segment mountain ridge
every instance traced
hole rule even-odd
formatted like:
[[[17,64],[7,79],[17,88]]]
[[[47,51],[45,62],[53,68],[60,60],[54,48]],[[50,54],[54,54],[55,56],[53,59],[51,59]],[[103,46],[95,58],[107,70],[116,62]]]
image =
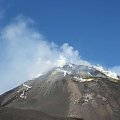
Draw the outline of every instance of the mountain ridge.
[[[63,118],[67,117],[68,118],[77,118],[87,120],[119,120],[120,116],[120,97],[119,93],[120,89],[120,82],[119,78],[115,76],[111,77],[105,72],[107,71],[102,71],[96,68],[88,66],[71,64],[69,65],[65,65],[62,67],[56,67],[52,69],[40,76],[32,80],[29,80],[21,85],[10,91],[0,96],[0,99],[1,107],[5,107],[14,109],[40,111],[51,116],[54,116],[59,118],[63,117]]]

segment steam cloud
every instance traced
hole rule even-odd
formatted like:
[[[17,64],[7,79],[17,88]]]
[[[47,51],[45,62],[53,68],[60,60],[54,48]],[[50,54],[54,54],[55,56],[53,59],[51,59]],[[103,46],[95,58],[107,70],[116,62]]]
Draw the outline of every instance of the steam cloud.
[[[66,63],[72,63],[86,65],[90,65],[90,63],[86,61],[81,59],[79,52],[67,43],[65,43],[61,46],[56,45],[54,42],[49,42],[45,39],[43,35],[39,33],[39,32],[34,26],[35,22],[32,20],[28,18],[21,16],[19,16],[13,20],[10,24],[6,26],[1,30],[0,39],[0,58],[0,93],[2,93],[20,84],[29,79],[31,79],[39,74],[40,74],[55,66],[61,66],[65,64]],[[117,69],[115,68],[111,70],[115,71]]]
[[[114,66],[114,67],[109,69],[109,70],[118,74],[119,76],[120,74],[120,66]]]
[[[49,42],[45,39],[43,35],[41,35],[37,29],[35,29],[34,25],[34,21],[28,18],[22,17],[24,16],[20,16],[16,18],[8,25],[2,30],[1,31],[0,40],[2,44],[0,46],[0,51],[1,56],[0,63],[0,80],[0,93],[12,88],[33,77],[34,77],[39,74],[44,72],[52,67],[56,66],[60,66],[66,63],[72,63],[89,65],[90,64],[86,61],[81,59],[78,51],[76,50],[71,46],[67,43],[66,43],[61,46],[56,45],[54,42]]]

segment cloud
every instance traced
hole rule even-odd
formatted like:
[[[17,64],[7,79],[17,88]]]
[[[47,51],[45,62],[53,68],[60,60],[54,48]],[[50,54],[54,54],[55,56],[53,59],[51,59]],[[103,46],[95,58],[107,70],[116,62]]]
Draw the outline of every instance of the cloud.
[[[32,78],[48,70],[53,67],[58,66],[62,66],[67,63],[81,64],[84,65],[91,65],[88,61],[81,59],[80,53],[67,43],[65,43],[61,46],[58,45],[53,42],[48,41],[35,27],[35,23],[32,19],[25,17],[21,16],[17,16],[12,22],[7,25],[1,30],[0,37],[0,93],[2,93],[12,88],[13,88],[27,80]],[[118,73],[120,76],[120,66],[115,66],[117,67],[109,68],[109,70]],[[101,68],[101,66],[98,67]]]
[[[113,68],[109,68],[109,70],[118,74],[119,76],[120,74],[120,66],[114,66]]]
[[[33,26],[35,26],[35,22],[29,18],[28,18],[21,16],[16,17],[11,23],[4,27],[5,28],[1,31],[0,38],[0,67],[1,65],[0,69],[0,83],[1,81],[0,88],[0,93],[1,93],[16,86],[29,79],[30,79],[38,74],[40,74],[55,66],[60,66],[66,63],[70,63],[81,64],[89,65],[90,63],[86,61],[81,59],[78,51],[76,50],[71,46],[67,43],[65,43],[61,46],[56,45],[54,42],[50,42],[46,40],[44,36]]]

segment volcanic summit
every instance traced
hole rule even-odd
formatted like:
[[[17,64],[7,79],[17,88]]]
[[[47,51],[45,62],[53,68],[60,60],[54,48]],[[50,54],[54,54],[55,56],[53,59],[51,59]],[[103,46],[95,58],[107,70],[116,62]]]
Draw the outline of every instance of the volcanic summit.
[[[19,86],[1,95],[0,96],[0,120],[120,120],[120,80],[118,76],[111,72],[99,69],[99,67],[91,66],[79,65],[71,64],[67,64],[62,67],[55,67],[43,74],[36,78],[27,81]]]

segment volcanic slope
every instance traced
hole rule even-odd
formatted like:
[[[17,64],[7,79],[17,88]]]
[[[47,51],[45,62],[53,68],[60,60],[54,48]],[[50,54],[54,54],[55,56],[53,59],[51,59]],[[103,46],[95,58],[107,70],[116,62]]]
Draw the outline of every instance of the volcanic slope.
[[[69,64],[62,67],[56,67],[44,74],[32,80],[29,80],[23,84],[5,93],[0,96],[0,102],[1,106],[0,111],[0,116],[3,116],[2,120],[6,120],[8,119],[4,116],[10,116],[8,120],[12,120],[13,117],[17,118],[13,120],[28,120],[28,113],[30,118],[30,120],[56,120],[60,119],[60,120],[64,119],[67,120],[72,119],[95,120],[120,120],[120,81],[118,76],[113,76],[113,77],[109,75],[109,72],[101,71],[95,67],[80,65]],[[19,118],[23,117],[23,113],[25,113],[24,115],[24,119],[19,119],[16,117],[20,116]],[[13,112],[6,112],[8,111],[16,111],[14,115],[13,114]],[[33,117],[38,116],[37,119]],[[20,111],[22,112],[17,112]],[[50,117],[53,116],[55,117]]]

